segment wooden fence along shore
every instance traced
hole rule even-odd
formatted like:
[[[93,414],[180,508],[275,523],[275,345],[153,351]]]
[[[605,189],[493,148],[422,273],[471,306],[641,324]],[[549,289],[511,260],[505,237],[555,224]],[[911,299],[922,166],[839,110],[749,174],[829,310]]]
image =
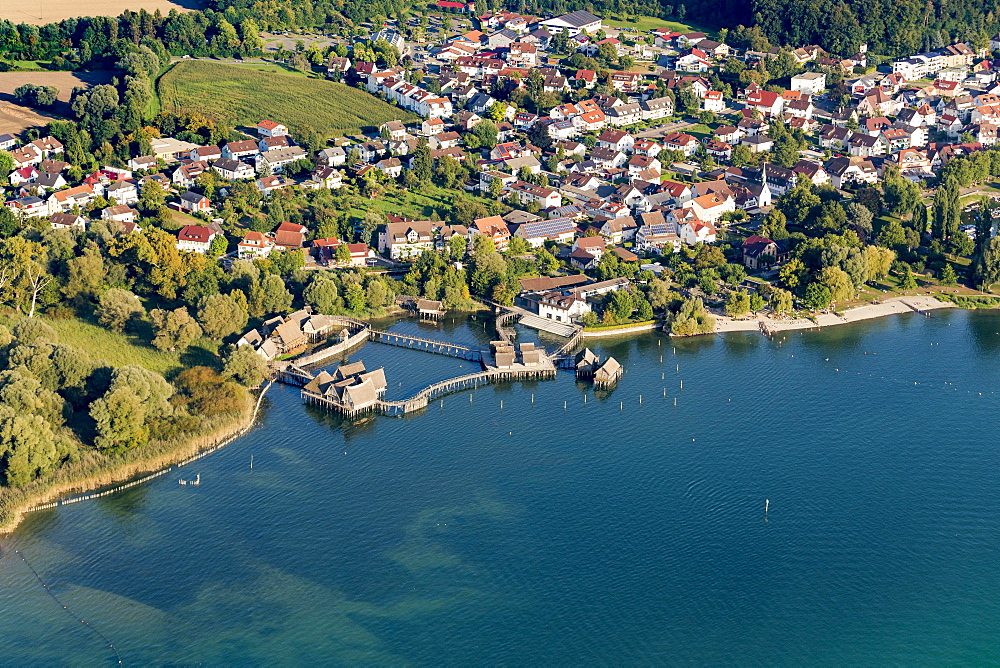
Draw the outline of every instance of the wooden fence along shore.
[[[119,486],[100,492],[67,498],[26,509],[22,513],[32,512],[104,497],[129,489],[171,472],[175,468],[180,468],[221,449],[249,432],[255,424],[264,396],[273,383],[271,380],[261,391],[258,397],[251,417],[247,424],[241,429],[206,449],[200,451],[196,454],[172,466],[153,473]]]
[[[517,364],[507,367],[490,366],[491,352],[470,346],[375,329],[367,321],[341,316],[335,320],[347,333],[337,341],[296,359],[277,363],[274,369],[274,377],[260,392],[249,422],[241,429],[184,461],[129,482],[103,491],[63,499],[26,509],[23,513],[32,512],[104,497],[129,489],[159,477],[217,451],[249,432],[254,426],[265,394],[275,381],[304,388],[316,376],[305,368],[371,341],[428,352],[481,363],[485,370],[448,379],[427,386],[408,399],[388,400],[381,397],[361,410],[352,410],[327,396],[303,389],[301,395],[304,402],[352,415],[362,412],[380,412],[389,416],[401,416],[424,409],[435,399],[450,393],[471,389],[490,383],[554,379],[558,368],[575,369],[577,362],[572,354],[582,341],[584,328],[576,326],[573,334],[552,355],[542,355],[542,363],[532,366]],[[512,347],[516,332],[512,326],[523,314],[496,304],[497,308],[496,326],[501,342]]]

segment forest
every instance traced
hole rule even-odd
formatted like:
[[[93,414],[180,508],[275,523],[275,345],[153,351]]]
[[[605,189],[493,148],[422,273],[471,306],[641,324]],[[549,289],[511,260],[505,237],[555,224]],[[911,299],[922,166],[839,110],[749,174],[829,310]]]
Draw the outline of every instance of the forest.
[[[872,53],[887,57],[907,55],[962,40],[981,47],[998,29],[998,0],[901,0],[892,3],[873,0],[675,0],[519,0],[487,0],[478,7],[481,12],[509,9],[535,15],[555,14],[583,8],[603,16],[624,19],[641,15],[690,22],[723,32],[735,47],[798,46],[817,44],[835,55],[849,56],[866,42]],[[171,55],[257,56],[263,47],[259,31],[320,31],[346,36],[359,35],[388,18],[400,19],[412,12],[428,12],[433,5],[400,0],[377,0],[355,4],[341,0],[209,0],[205,9],[187,13],[122,12],[121,16],[71,19],[41,26],[0,22],[0,53],[10,60],[51,60],[53,69],[84,69],[111,66],[125,54],[128,42],[136,46],[142,42]]]

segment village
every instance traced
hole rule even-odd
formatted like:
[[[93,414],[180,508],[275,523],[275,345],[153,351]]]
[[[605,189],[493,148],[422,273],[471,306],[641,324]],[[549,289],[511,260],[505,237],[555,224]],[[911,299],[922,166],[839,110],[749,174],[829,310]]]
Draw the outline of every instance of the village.
[[[831,58],[817,47],[742,51],[700,33],[654,29],[644,34],[614,29],[586,10],[543,19],[504,11],[475,16],[475,5],[441,0],[438,8],[475,21],[480,27],[436,42],[410,44],[389,26],[369,37],[407,54],[406,65],[385,66],[333,54],[326,73],[423,117],[416,122],[391,121],[363,136],[340,137],[314,152],[303,147],[281,119],[262,119],[239,139],[204,146],[167,136],[151,139],[152,152],[75,178],[61,142],[48,135],[25,142],[8,134],[0,136],[0,146],[14,161],[4,189],[5,205],[27,224],[47,221],[52,228],[83,230],[96,219],[119,225],[121,234],[138,234],[157,221],[135,208],[149,188],[163,193],[165,207],[186,216],[175,237],[178,250],[215,256],[224,264],[300,251],[309,270],[351,269],[399,274],[425,253],[445,253],[460,267],[464,258],[450,256],[456,246],[471,254],[478,236],[487,238],[497,252],[517,255],[547,249],[558,261],[555,272],[524,279],[512,303],[543,322],[541,329],[569,336],[595,306],[594,298],[631,287],[631,278],[599,276],[602,258],[609,255],[649,277],[663,271],[663,259],[679,251],[726,242],[748,272],[765,276],[789,257],[785,243],[761,232],[762,221],[781,197],[801,184],[827,188],[845,202],[891,173],[924,187],[951,161],[995,146],[1000,118],[1000,87],[989,54],[961,43],[894,61],[870,72],[864,45],[851,59]],[[466,221],[416,220],[389,213],[367,243],[364,238],[319,237],[309,225],[282,221],[269,232],[226,228],[218,215],[235,183],[252,183],[262,203],[283,191],[308,192],[383,183],[401,184],[427,156],[433,164],[459,164],[464,171],[456,189],[502,204],[499,213]],[[787,88],[757,83],[753,74],[769,66],[788,70]],[[280,346],[262,335],[254,344],[268,360],[283,353]],[[744,86],[725,84],[735,72]],[[544,109],[527,110],[541,102],[555,102]],[[1000,34],[990,46],[1000,49]]]

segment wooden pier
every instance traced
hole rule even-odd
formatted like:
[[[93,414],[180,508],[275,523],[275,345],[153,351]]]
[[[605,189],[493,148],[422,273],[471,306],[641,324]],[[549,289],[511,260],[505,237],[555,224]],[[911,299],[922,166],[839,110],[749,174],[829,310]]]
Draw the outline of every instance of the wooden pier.
[[[576,330],[570,338],[551,355],[553,360],[559,360],[561,363],[568,359],[567,365],[563,367],[560,363],[560,368],[575,368],[575,360],[571,354],[580,344],[583,338],[583,328],[578,326]]]
[[[476,388],[481,385],[493,383],[555,379],[558,369],[577,370],[577,360],[573,352],[583,340],[583,328],[575,325],[573,333],[552,356],[533,346],[521,351],[522,362],[518,364],[513,342],[516,332],[511,325],[523,316],[518,310],[495,305],[497,309],[496,324],[500,339],[497,343],[511,349],[510,359],[505,358],[498,365],[489,351],[467,345],[371,328],[370,324],[354,318],[337,317],[336,326],[349,331],[350,336],[297,361],[278,363],[275,380],[302,388],[301,396],[304,403],[328,409],[349,417],[370,413],[380,413],[391,416],[402,416],[424,409],[435,399],[450,393]],[[316,362],[361,343],[365,340],[438,354],[483,364],[483,371],[458,376],[429,385],[410,397],[402,400],[386,400],[380,395],[358,409],[306,386],[317,377],[304,368],[309,362]],[[623,370],[611,358],[608,363],[588,374],[598,386],[609,387],[617,382]]]
[[[509,310],[500,312],[498,306],[498,313],[495,320],[495,325],[500,338],[511,344],[516,336],[516,331],[511,325],[519,320],[521,316],[517,311]]]
[[[368,331],[370,340],[384,344],[419,350],[476,362],[481,362],[488,357],[488,352],[471,346],[440,341],[422,337],[380,330],[372,329]]]
[[[278,369],[275,379],[282,383],[300,387],[304,386],[314,378],[313,374],[292,364],[286,364],[288,365]]]

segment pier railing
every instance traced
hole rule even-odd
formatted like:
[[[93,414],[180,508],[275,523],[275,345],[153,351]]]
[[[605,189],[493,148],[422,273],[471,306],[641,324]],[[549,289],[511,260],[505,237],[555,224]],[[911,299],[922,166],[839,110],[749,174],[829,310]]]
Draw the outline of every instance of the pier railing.
[[[516,331],[510,324],[516,322],[522,317],[519,312],[512,310],[504,310],[497,315],[495,321],[496,328],[501,339],[512,343],[516,335]]]
[[[582,327],[577,326],[573,335],[559,348],[552,354],[552,358],[563,358],[569,356],[580,344],[582,340],[584,331]]]
[[[393,345],[406,348],[417,349],[476,362],[481,362],[486,359],[487,351],[462,344],[457,344],[416,336],[381,330],[371,329],[369,333],[369,338],[374,341],[389,345]]]

